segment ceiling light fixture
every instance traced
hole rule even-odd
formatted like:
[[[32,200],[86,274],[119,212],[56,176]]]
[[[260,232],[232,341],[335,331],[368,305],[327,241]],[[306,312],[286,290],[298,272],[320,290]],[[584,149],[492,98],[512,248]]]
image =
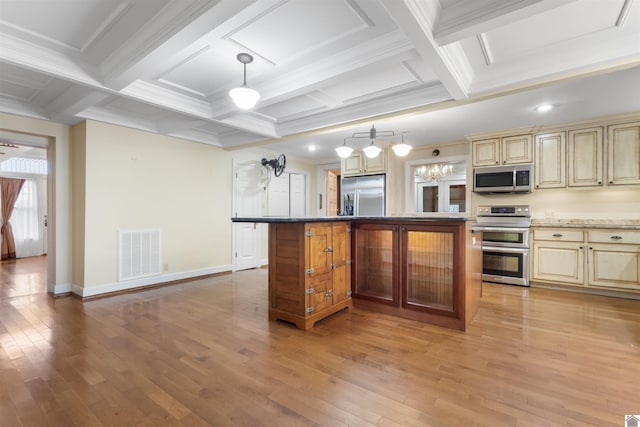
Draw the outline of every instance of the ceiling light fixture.
[[[402,157],[406,156],[411,151],[412,147],[412,146],[405,143],[404,140],[404,132],[402,135],[401,143],[399,144],[393,145],[392,148],[394,152],[397,156]]]
[[[237,55],[237,60],[243,64],[244,74],[243,85],[230,90],[229,94],[238,108],[243,109],[250,109],[254,107],[260,98],[260,94],[255,90],[248,87],[246,83],[246,64],[253,62],[253,57],[247,53],[241,53]]]
[[[378,156],[382,150],[379,146],[375,145],[373,138],[370,145],[366,146],[363,150],[364,154],[369,158],[374,158]]]
[[[535,111],[540,112],[545,112],[549,111],[554,107],[550,104],[542,104],[535,108]]]
[[[378,136],[384,137],[389,136],[393,136],[396,134],[392,131],[377,131],[373,124],[369,132],[357,132],[353,133],[351,138],[367,138],[371,140],[370,144],[362,150],[368,158],[375,158],[380,154],[382,150],[379,146],[375,145],[375,141]],[[343,146],[337,148],[336,151],[340,149],[345,153],[345,157],[342,157],[339,152],[338,154],[343,158],[349,157],[353,149],[349,148],[350,152],[346,155],[346,150],[342,147],[346,146],[346,137]]]
[[[428,179],[432,182],[439,182],[443,180],[448,177],[451,173],[453,168],[453,164],[441,163],[434,163],[436,164],[424,165],[416,169],[415,176],[422,180],[426,180]]]
[[[345,138],[342,146],[340,146],[335,149],[339,157],[345,159],[349,157],[353,151],[353,148],[350,147],[346,145],[346,138]]]

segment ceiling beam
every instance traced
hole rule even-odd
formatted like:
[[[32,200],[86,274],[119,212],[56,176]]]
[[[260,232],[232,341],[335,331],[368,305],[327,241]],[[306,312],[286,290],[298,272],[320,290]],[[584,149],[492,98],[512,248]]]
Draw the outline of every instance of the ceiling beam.
[[[181,60],[175,56],[177,51],[186,56],[191,53],[190,46],[222,25],[234,16],[256,1],[254,0],[198,0],[190,7],[184,9],[184,2],[169,2],[162,12],[140,30],[133,38],[129,40],[99,65],[106,86],[114,90],[119,91],[138,80],[145,79],[152,79],[159,73],[158,64],[167,63],[167,58],[172,58],[173,62]]]
[[[473,79],[473,73],[466,57],[460,46],[456,44],[442,47],[438,45],[433,35],[433,27],[437,16],[440,12],[438,2],[425,2],[417,0],[382,0],[383,4],[400,29],[404,31],[424,61],[430,65],[453,99],[464,99],[468,97],[470,85]]]
[[[540,13],[563,6],[577,0],[464,0],[455,3],[449,7],[442,10],[437,19],[434,30],[434,38],[440,47],[442,46],[462,40]]]

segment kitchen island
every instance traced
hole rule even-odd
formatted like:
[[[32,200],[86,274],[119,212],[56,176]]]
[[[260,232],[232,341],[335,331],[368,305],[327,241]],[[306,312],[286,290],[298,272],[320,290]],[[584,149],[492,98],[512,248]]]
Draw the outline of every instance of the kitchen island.
[[[295,218],[284,217],[232,218],[233,222],[269,223],[269,318],[288,321],[305,330],[312,328],[317,321],[346,308],[357,307],[464,331],[477,311],[481,294],[482,254],[480,235],[471,230],[471,220],[463,217],[339,217]]]

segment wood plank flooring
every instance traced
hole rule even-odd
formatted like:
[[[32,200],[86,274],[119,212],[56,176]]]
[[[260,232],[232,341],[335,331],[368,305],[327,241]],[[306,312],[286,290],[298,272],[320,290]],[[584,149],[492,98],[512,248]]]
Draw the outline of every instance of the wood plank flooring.
[[[623,426],[625,414],[640,414],[640,302],[556,291],[486,284],[478,315],[466,333],[356,309],[338,312],[305,333],[282,321],[268,322],[266,269],[248,271],[84,302],[74,298],[53,298],[45,294],[0,298],[0,426],[492,426]]]

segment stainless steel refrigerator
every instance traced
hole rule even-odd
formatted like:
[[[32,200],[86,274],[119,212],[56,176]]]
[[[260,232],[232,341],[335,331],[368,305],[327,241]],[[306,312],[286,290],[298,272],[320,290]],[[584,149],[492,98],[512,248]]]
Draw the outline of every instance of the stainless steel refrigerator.
[[[369,175],[371,176],[348,177],[342,179],[341,187],[342,195],[342,211],[342,215],[368,216],[385,216],[385,175]]]

